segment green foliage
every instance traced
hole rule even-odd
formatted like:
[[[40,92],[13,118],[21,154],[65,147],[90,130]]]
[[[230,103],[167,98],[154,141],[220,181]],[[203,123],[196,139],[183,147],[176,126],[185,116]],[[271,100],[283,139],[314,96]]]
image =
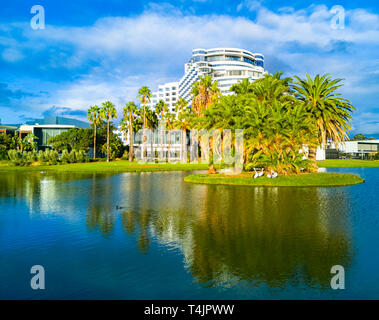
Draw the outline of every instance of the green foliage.
[[[8,150],[9,150],[14,148],[13,143],[12,136],[8,134],[2,133],[0,133],[0,160],[4,160],[8,159]]]
[[[70,152],[68,157],[69,163],[76,163],[77,161],[76,156],[76,152],[75,150],[71,150],[71,152]]]
[[[69,151],[74,149],[79,150],[84,150],[88,153],[89,147],[93,147],[93,129],[85,129],[73,128],[49,139],[48,142],[52,147],[55,151],[62,152],[65,148]]]
[[[76,151],[75,156],[77,164],[78,163],[82,163],[86,162],[86,158],[85,153],[83,150],[78,150],[80,151]]]
[[[379,152],[377,152],[374,156],[375,161],[376,160],[379,160]]]
[[[65,149],[62,151],[61,162],[64,164],[70,163],[70,159],[68,150],[66,149]]]
[[[12,149],[8,151],[8,157],[10,161],[10,164],[16,166],[21,166],[25,165],[25,163],[22,157],[21,151]]]
[[[39,150],[37,156],[38,161],[42,162],[42,163],[46,161],[45,154],[42,150]]]
[[[125,150],[121,158],[123,160],[128,160],[129,158],[129,152],[126,150]]]

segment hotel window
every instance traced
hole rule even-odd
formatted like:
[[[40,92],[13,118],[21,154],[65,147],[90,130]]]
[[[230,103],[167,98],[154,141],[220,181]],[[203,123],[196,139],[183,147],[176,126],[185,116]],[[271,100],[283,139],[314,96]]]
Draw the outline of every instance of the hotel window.
[[[225,60],[224,56],[210,56],[212,57],[207,57],[207,61],[221,61]]]
[[[166,93],[165,96],[169,96],[169,93]]]
[[[227,61],[238,61],[241,59],[239,57],[233,56],[226,56],[225,59]]]

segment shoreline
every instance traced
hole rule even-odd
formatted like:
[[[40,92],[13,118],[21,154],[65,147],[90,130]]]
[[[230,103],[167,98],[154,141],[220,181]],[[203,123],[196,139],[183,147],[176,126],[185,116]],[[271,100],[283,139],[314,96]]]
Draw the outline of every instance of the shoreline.
[[[347,186],[359,184],[366,181],[358,175],[346,173],[327,173],[319,172],[317,173],[307,173],[295,175],[279,176],[275,179],[271,179],[266,177],[261,177],[254,179],[253,174],[249,173],[245,173],[235,176],[220,174],[206,175],[208,174],[192,174],[184,178],[184,182],[190,183],[216,185],[240,186],[263,187],[330,187]]]

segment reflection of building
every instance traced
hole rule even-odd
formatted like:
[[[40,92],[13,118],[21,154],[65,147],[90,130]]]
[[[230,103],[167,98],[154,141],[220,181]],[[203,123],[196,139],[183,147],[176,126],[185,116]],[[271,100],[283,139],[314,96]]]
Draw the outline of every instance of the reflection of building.
[[[247,78],[252,81],[262,77],[265,73],[264,66],[264,56],[261,54],[253,53],[244,49],[230,48],[215,48],[213,49],[194,49],[192,52],[192,57],[189,62],[185,64],[185,73],[181,79],[177,82],[171,82],[159,86],[157,91],[153,93],[153,97],[148,107],[153,108],[161,99],[167,104],[172,112],[175,110],[175,103],[179,97],[183,97],[190,105],[192,101],[191,89],[194,82],[199,80],[200,76],[208,75],[212,76],[212,79],[217,82],[222,94],[230,94],[230,87],[245,78]]]

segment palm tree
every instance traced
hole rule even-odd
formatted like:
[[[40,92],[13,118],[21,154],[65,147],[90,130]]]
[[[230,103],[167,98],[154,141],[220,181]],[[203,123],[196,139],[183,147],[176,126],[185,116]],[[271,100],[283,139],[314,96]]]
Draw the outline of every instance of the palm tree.
[[[220,90],[218,87],[217,82],[212,82],[212,77],[209,75],[205,75],[204,77],[200,77],[198,81],[194,82],[191,90],[191,94],[193,97],[192,104],[192,108],[195,113],[202,116],[203,111],[208,109],[212,104],[216,102],[221,94]]]
[[[117,118],[117,112],[114,105],[109,101],[105,101],[107,102],[102,103],[102,107],[100,112],[101,118],[106,120],[107,124],[107,162],[109,162],[109,139],[110,131],[109,133],[110,127],[110,120]]]
[[[177,120],[174,125],[176,129],[181,129],[182,131],[182,146],[181,148],[182,152],[181,157],[184,162],[186,159],[185,149],[186,139],[186,134],[188,123],[188,116],[189,112],[186,108],[188,104],[188,102],[182,97],[180,97],[175,104],[175,110],[177,114]]]
[[[128,102],[124,108],[123,111],[124,119],[127,119],[129,135],[129,161],[133,161],[133,154],[134,150],[133,143],[133,121],[135,118],[135,114],[137,110],[137,107],[134,102]]]
[[[335,91],[342,86],[340,83],[343,79],[333,79],[327,74],[322,76],[318,75],[313,79],[306,73],[306,79],[301,79],[296,76],[297,81],[291,85],[295,95],[306,106],[306,110],[310,115],[311,119],[314,121],[317,128],[317,137],[319,144],[325,147],[329,140],[333,141],[336,145],[348,138],[347,132],[350,130],[351,111],[356,110],[349,100],[341,98],[341,94]],[[316,147],[309,147],[309,159],[316,160]]]
[[[164,111],[165,107],[165,103],[162,99],[156,104],[155,109],[155,113],[159,116],[160,116],[161,119],[163,119]]]
[[[171,157],[170,153],[171,141],[171,130],[173,130],[174,126],[175,119],[175,115],[171,113],[167,105],[165,105],[164,112],[164,118],[166,122],[168,133],[168,162],[170,162]]]
[[[151,91],[147,86],[144,86],[140,88],[138,92],[138,96],[136,97],[140,98],[141,104],[142,104],[143,114],[143,128],[147,127],[146,126],[146,110],[145,110],[147,103],[149,103],[152,96]]]
[[[251,83],[248,78],[244,78],[236,84],[234,84],[228,89],[236,94],[245,94],[251,92],[252,92],[251,85]]]
[[[164,117],[164,112],[167,108],[166,104],[165,103],[161,98],[157,104],[156,103],[155,109],[155,113],[159,116],[161,121],[163,121]],[[161,156],[163,159],[163,126],[160,126],[159,130],[158,131],[158,135],[160,132],[160,151],[162,156]]]
[[[97,158],[96,157],[96,143],[97,127],[101,122],[102,120],[100,116],[100,109],[96,104],[88,109],[87,117],[90,124],[91,125],[93,126],[94,132],[94,150],[93,159]]]

